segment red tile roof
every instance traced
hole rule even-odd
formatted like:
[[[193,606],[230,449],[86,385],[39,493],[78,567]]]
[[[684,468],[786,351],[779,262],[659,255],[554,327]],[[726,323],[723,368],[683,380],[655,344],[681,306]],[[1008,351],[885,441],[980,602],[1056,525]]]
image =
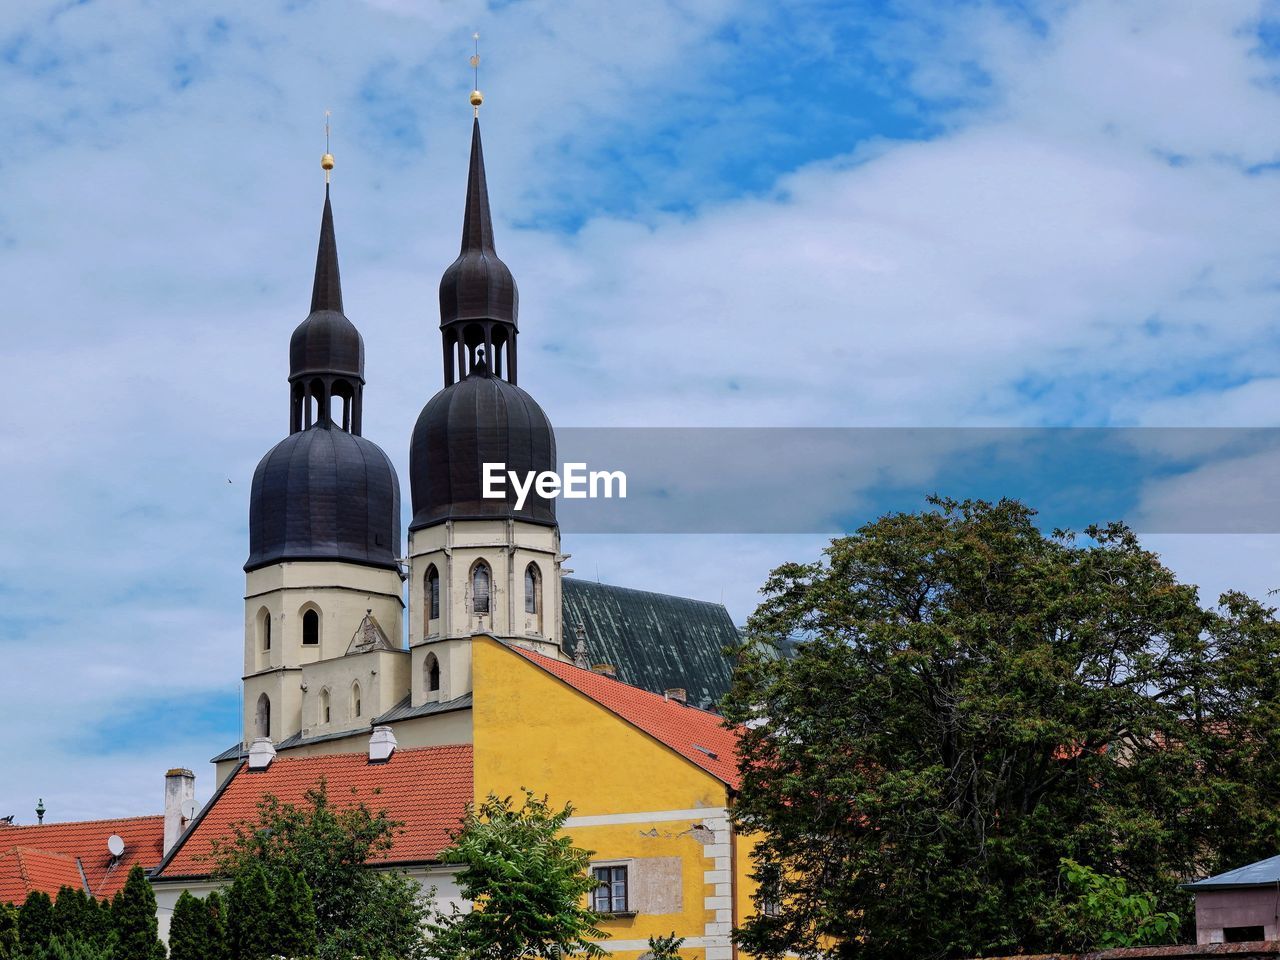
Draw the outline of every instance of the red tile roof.
[[[736,754],[738,734],[725,726],[723,717],[629,685],[615,679],[572,665],[524,648],[509,647],[514,651],[608,709],[629,723],[653,737],[734,789],[740,785]]]
[[[80,889],[84,889],[84,883],[74,859],[69,855],[19,847],[15,847],[0,854],[0,903],[22,904],[31,892],[42,891],[54,896],[63,886],[70,886]]]
[[[27,883],[26,893],[38,889],[53,896],[64,883],[83,888],[87,879],[89,892],[99,899],[112,897],[122,887],[132,866],[137,864],[149,870],[161,861],[163,841],[163,815],[18,826],[0,825],[0,902],[9,897],[17,882]],[[114,833],[125,841],[125,851],[117,861],[108,851],[107,840]],[[22,848],[22,856],[15,853],[16,848]]]
[[[257,821],[257,803],[269,793],[283,803],[301,804],[307,791],[324,779],[330,800],[336,807],[362,802],[374,812],[385,810],[389,817],[404,824],[393,845],[382,859],[390,863],[433,861],[450,842],[450,833],[458,827],[468,804],[473,800],[474,782],[471,745],[398,749],[386,763],[370,763],[365,753],[298,757],[278,756],[265,771],[250,771],[243,764],[206,808],[160,870],[159,878],[209,875],[213,865],[210,859],[214,841],[232,837],[234,824]]]

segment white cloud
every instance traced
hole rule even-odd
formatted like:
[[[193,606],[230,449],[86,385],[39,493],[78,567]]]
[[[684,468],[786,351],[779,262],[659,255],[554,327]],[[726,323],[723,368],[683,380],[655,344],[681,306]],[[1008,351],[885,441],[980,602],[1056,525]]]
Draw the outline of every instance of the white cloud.
[[[6,677],[0,724],[66,739],[131,698],[235,686],[247,485],[255,461],[284,432],[286,336],[305,311],[319,210],[319,112],[335,108],[335,202],[348,308],[368,343],[366,431],[404,467],[410,425],[440,381],[434,311],[436,278],[457,250],[466,150],[466,45],[473,27],[484,32],[486,152],[502,252],[522,285],[522,380],[560,425],[910,425],[1175,423],[1249,418],[1275,392],[1277,288],[1276,174],[1245,169],[1273,161],[1280,127],[1271,62],[1257,52],[1258,4],[1081,3],[1044,9],[1044,29],[993,8],[924,9],[866,41],[909,72],[918,93],[957,108],[934,118],[947,131],[926,143],[865,142],[785,176],[764,196],[704,201],[679,143],[662,151],[688,212],[592,216],[571,236],[549,226],[569,198],[608,195],[611,165],[635,164],[660,113],[698,120],[700,91],[728,110],[735,92],[714,88],[714,69],[736,56],[729,3],[554,6],[384,2],[277,15],[245,3],[219,18],[174,7],[106,5],[19,12],[0,38],[0,110],[11,116],[0,205],[0,288],[5,290],[7,380],[0,434]],[[817,540],[684,540],[676,550],[624,538],[576,547],[579,572],[591,576],[595,557],[636,585],[727,600],[739,617],[772,562],[816,552]],[[72,815],[157,803],[158,789],[139,771],[202,761],[223,743],[137,750],[128,771],[74,805],[83,768],[45,757],[18,736],[0,785],[0,814],[42,789]],[[808,69],[835,69],[836,48]]]

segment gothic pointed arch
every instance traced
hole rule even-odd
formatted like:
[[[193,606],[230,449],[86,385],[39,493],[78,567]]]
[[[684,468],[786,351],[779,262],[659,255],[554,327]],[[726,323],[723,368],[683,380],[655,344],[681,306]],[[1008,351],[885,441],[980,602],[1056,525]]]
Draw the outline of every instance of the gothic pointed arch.
[[[423,597],[425,617],[428,622],[438,620],[440,616],[441,604],[441,581],[439,572],[435,564],[429,564],[424,576],[424,592]]]
[[[272,646],[272,618],[269,609],[263,605],[256,616],[259,647],[262,651],[270,651]]]
[[[271,737],[271,704],[270,699],[266,693],[262,693],[258,698],[255,711],[255,735],[259,737]]]
[[[486,615],[491,614],[492,604],[492,588],[493,584],[492,569],[484,559],[479,559],[472,565],[469,576],[470,609],[473,614]]]
[[[319,646],[320,642],[322,621],[320,608],[313,602],[309,602],[302,607],[300,614],[302,632],[301,641],[304,646],[312,647]]]
[[[441,687],[441,669],[439,661],[434,653],[428,653],[423,663],[423,679],[424,691],[430,699],[433,694],[438,698]]]

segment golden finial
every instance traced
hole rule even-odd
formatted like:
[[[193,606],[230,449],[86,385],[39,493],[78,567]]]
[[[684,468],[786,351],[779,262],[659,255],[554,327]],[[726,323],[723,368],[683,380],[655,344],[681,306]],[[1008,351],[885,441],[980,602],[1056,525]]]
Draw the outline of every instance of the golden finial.
[[[478,32],[473,34],[473,39],[475,43],[475,51],[469,60],[474,72],[474,86],[469,98],[469,101],[473,107],[474,112],[474,116],[478,118],[478,114],[479,108],[483,102],[483,95],[479,89],[478,78],[478,68],[480,63],[479,46],[479,36]]]
[[[326,143],[325,152],[322,157],[321,162],[322,169],[325,171],[325,181],[327,185],[330,181],[330,173],[334,167],[335,163],[334,157],[330,151],[330,123],[331,111],[325,110],[325,131]]]

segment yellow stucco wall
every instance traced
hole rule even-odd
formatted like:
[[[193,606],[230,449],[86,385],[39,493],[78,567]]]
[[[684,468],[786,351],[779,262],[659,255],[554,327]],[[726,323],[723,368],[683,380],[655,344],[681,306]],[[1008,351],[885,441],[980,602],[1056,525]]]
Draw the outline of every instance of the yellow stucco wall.
[[[649,936],[675,933],[691,941],[682,952],[688,957],[727,960],[732,892],[732,859],[725,815],[727,792],[721,782],[595,702],[490,638],[476,637],[472,653],[476,695],[473,716],[476,797],[516,795],[522,787],[549,794],[553,804],[572,803],[575,813],[567,828],[577,844],[594,851],[593,862],[627,862],[636,916],[608,918],[603,925],[613,938],[604,945],[620,958],[639,956]]]

